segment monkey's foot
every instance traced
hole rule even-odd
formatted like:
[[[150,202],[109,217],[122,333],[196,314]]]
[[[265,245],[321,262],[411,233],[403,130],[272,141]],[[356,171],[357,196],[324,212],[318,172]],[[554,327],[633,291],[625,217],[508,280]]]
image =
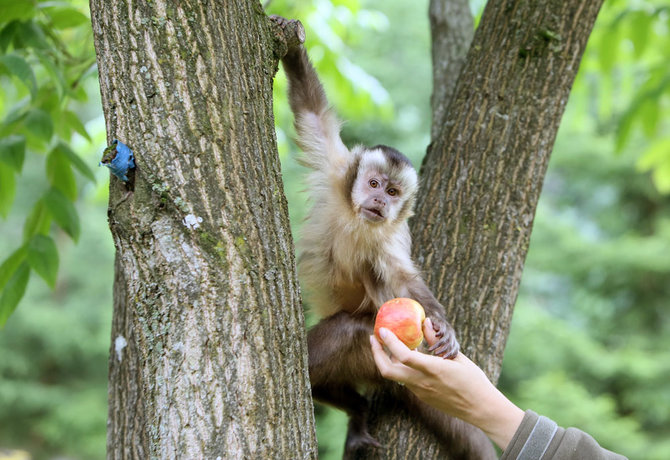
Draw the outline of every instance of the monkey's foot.
[[[350,431],[347,436],[345,446],[345,450],[343,456],[343,460],[355,460],[362,451],[371,448],[379,449],[383,446],[366,431],[358,432],[354,432]]]
[[[456,339],[454,330],[442,321],[432,320],[434,330],[439,340],[428,349],[436,356],[440,356],[446,359],[453,359],[458,354],[460,347],[458,342]]]

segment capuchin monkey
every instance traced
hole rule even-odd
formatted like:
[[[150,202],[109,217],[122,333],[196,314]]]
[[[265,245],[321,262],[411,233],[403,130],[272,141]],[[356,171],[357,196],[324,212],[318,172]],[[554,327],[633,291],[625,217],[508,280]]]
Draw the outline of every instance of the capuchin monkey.
[[[380,445],[367,431],[368,400],[356,391],[359,386],[379,386],[384,382],[375,365],[369,343],[377,310],[384,302],[397,297],[409,297],[421,303],[432,322],[439,340],[429,351],[448,359],[457,355],[459,348],[453,329],[444,316],[444,309],[425,284],[411,257],[411,240],[407,220],[411,216],[418,185],[417,173],[407,158],[394,148],[382,145],[372,147],[356,146],[349,150],[340,139],[340,123],[328,104],[324,90],[303,46],[290,44],[287,54],[281,60],[288,79],[289,103],[294,114],[298,145],[304,153],[299,161],[310,170],[307,179],[312,206],[304,223],[300,242],[299,273],[312,307],[324,318],[308,332],[309,371],[313,397],[317,400],[345,411],[350,416],[344,458],[353,458],[359,448]],[[452,458],[477,459],[497,458],[490,442],[478,429],[429,407],[395,384],[397,394],[444,440]],[[273,15],[273,20],[285,30],[297,23]]]

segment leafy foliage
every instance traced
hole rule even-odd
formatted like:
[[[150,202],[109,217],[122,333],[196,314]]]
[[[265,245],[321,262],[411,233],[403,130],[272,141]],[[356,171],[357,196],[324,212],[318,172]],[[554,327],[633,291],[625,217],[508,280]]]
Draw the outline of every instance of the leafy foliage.
[[[670,16],[670,3],[666,0],[639,0],[626,2],[620,1],[606,2],[599,16],[598,25],[593,34],[580,68],[581,76],[574,89],[572,97],[582,99],[583,117],[590,117],[600,132],[609,131],[614,124],[616,152],[620,152],[628,145],[635,144],[640,154],[635,166],[642,172],[651,172],[654,183],[661,192],[670,193],[670,141],[668,120],[670,116],[670,69],[667,64],[670,59],[670,34],[668,28]]]
[[[16,242],[19,247],[0,266],[0,327],[4,324],[23,296],[31,272],[35,272],[51,287],[55,286],[59,262],[52,223],[56,224],[76,241],[80,234],[79,217],[74,204],[79,194],[78,180],[94,181],[95,177],[89,167],[69,146],[76,135],[91,141],[83,119],[76,110],[88,97],[84,81],[95,76],[95,63],[89,19],[84,12],[85,2],[54,2],[26,0],[20,2],[5,0],[0,2],[0,145],[0,217],[7,218],[16,196],[17,179],[21,180],[26,157],[32,155],[46,156],[44,182],[50,186],[31,206],[32,210],[25,215],[22,240]]]

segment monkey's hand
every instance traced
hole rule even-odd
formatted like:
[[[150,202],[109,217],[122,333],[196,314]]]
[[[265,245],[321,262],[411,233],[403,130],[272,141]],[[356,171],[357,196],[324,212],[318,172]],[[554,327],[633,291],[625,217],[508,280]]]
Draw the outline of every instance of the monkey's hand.
[[[289,51],[299,48],[305,42],[305,29],[299,20],[290,20],[278,15],[272,15],[268,18],[278,26],[279,33],[277,33],[278,39],[287,45],[284,54]]]
[[[442,357],[446,359],[453,359],[458,354],[460,346],[455,336],[455,333],[451,325],[443,320],[430,318],[437,340],[429,349],[434,355]]]

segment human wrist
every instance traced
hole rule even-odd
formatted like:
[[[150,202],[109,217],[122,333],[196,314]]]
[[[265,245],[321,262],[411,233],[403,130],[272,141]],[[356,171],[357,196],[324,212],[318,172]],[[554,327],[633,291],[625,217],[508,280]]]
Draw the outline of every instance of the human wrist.
[[[503,450],[505,450],[521,423],[525,414],[526,413],[506,398],[500,391],[493,387],[490,397],[481,402],[479,412],[473,416],[471,423],[478,427],[497,445]]]

